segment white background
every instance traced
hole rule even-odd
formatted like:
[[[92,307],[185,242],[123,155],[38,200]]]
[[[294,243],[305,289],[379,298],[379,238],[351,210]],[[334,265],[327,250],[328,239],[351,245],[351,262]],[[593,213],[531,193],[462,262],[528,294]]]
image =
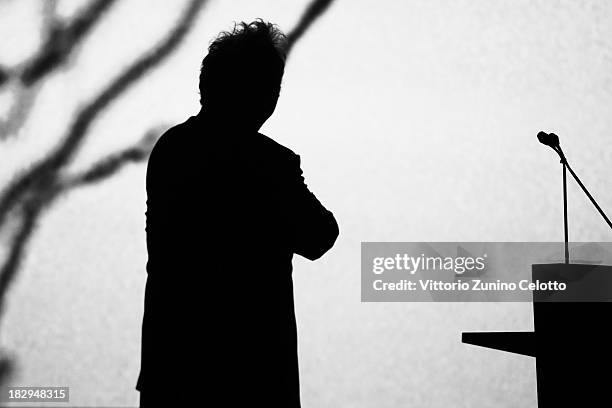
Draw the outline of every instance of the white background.
[[[336,215],[342,232],[334,249],[316,264],[296,258],[294,274],[299,332],[303,407],[535,407],[535,361],[530,358],[460,344],[461,331],[533,329],[530,304],[360,304],[360,241],[562,241],[561,168],[553,152],[538,143],[535,136],[540,129],[558,133],[570,162],[605,210],[612,211],[610,171],[612,119],[612,3],[597,1],[375,1],[338,0],[296,46],[288,63],[278,109],[262,131],[300,154],[308,185]],[[137,405],[138,395],[134,388],[139,369],[141,320],[146,261],[144,164],[130,166],[110,181],[73,192],[61,199],[44,215],[8,301],[1,329],[1,347],[17,356],[19,367],[15,385],[68,385],[73,405]],[[59,139],[75,110],[164,32],[181,11],[180,2],[130,0],[115,6],[70,64],[45,84],[28,125],[12,140],[0,146],[0,181],[3,185],[20,168],[44,154]],[[212,0],[178,53],[133,88],[95,123],[89,140],[72,168],[83,168],[103,154],[138,140],[151,125],[179,123],[199,110],[197,84],[199,65],[209,42],[219,30],[231,28],[231,22],[262,17],[289,31],[306,5],[305,1]],[[37,1],[0,1],[0,54],[4,63],[19,62],[37,49],[39,27]],[[569,181],[570,237],[576,241],[610,240],[612,234],[573,182]],[[83,1],[60,1],[60,12],[70,17]],[[236,269],[248,273],[248,259],[235,258]]]

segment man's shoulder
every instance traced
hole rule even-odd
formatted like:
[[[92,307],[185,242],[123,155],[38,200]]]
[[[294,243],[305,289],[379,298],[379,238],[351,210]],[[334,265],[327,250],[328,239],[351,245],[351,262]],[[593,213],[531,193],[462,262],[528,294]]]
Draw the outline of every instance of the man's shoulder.
[[[158,143],[164,144],[168,144],[173,143],[180,142],[181,136],[189,134],[194,132],[194,117],[190,117],[190,118],[183,122],[175,125],[166,130],[159,139]]]
[[[255,137],[258,144],[264,149],[271,154],[289,159],[294,159],[298,157],[296,153],[289,148],[279,143],[273,139],[261,133],[257,133]]]
[[[189,124],[191,118],[184,122],[173,126],[166,130],[157,140],[151,152],[151,156],[158,156],[162,154],[167,154],[174,150],[178,150],[182,147],[182,143],[184,140],[184,136],[189,130]]]

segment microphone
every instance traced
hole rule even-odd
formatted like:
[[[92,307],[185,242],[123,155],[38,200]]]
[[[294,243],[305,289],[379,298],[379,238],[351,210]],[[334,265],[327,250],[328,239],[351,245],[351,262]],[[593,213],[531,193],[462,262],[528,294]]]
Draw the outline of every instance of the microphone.
[[[552,133],[548,133],[541,131],[536,135],[539,141],[539,142],[550,147],[554,149],[559,146],[560,142],[559,143],[559,138],[556,134]]]
[[[568,170],[599,213],[612,230],[612,223],[593,197],[573,170],[569,164],[560,146],[559,138],[556,134],[540,131],[537,135],[539,142],[552,148],[560,157],[563,168],[563,195],[564,217],[565,252],[565,263],[569,264],[569,241],[568,234],[567,211],[567,201],[566,170]]]

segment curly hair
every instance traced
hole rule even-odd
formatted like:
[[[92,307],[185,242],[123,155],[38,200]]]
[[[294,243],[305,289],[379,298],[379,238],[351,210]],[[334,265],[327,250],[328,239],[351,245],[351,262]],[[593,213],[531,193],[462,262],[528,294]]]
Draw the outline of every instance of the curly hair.
[[[237,92],[252,91],[254,87],[280,87],[285,65],[287,45],[287,39],[284,33],[274,24],[258,19],[250,23],[242,22],[234,24],[233,30],[221,32],[211,43],[208,49],[208,53],[202,62],[199,79],[200,102],[204,105],[204,100],[214,101],[222,98],[226,99]]]

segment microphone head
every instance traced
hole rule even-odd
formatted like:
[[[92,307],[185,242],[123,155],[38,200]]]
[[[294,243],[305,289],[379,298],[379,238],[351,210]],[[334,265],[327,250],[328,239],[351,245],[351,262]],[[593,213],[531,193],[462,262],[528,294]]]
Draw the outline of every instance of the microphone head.
[[[557,135],[553,133],[548,134],[548,133],[541,131],[537,134],[537,136],[538,140],[543,144],[548,146],[552,148],[559,146],[559,139]]]
[[[559,138],[555,133],[549,133],[550,143],[554,146],[559,146],[560,143]]]
[[[547,145],[549,143],[547,143],[549,135],[545,132],[541,131],[539,133],[538,131],[537,137],[540,143]]]

